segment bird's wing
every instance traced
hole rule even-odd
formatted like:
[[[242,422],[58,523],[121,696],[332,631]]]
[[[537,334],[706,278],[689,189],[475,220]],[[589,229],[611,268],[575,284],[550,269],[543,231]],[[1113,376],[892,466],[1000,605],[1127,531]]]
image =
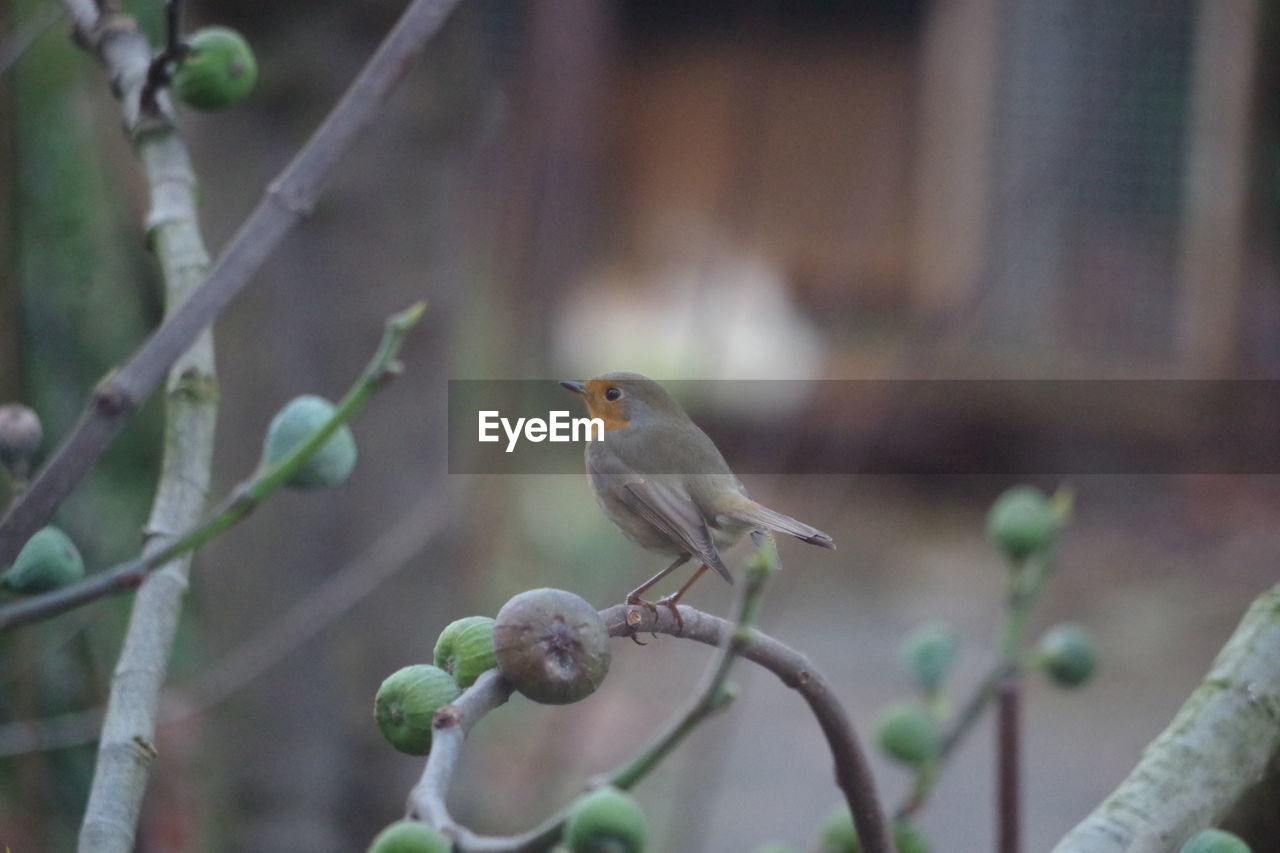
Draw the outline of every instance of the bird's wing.
[[[754,527],[790,535],[808,543],[834,550],[835,546],[831,537],[825,533],[796,519],[768,508],[744,496],[726,496],[722,502],[725,506],[725,514]]]
[[[716,571],[727,581],[732,583],[732,577],[722,561],[709,528],[698,507],[688,494],[676,484],[665,481],[646,478],[629,480],[618,487],[618,497],[639,516],[686,549],[690,554]]]

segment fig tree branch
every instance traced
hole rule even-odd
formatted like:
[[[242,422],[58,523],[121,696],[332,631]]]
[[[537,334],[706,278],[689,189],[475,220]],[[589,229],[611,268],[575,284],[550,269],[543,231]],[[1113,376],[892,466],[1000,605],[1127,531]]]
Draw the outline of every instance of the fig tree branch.
[[[153,742],[159,700],[187,586],[191,559],[190,552],[156,560],[157,570],[138,592],[111,682],[90,792],[81,826],[80,850],[128,853],[134,848],[137,824],[149,776],[152,752],[138,746]],[[218,399],[212,332],[206,329],[171,366],[165,398],[165,430],[161,470],[146,530],[145,557],[156,558],[165,552],[166,533],[196,524],[205,510],[210,484]],[[199,224],[196,197],[197,181],[182,141],[170,126],[154,138],[135,137],[135,147],[141,159],[149,188],[149,243],[159,263],[164,285],[166,316],[174,315],[208,273],[209,258]],[[145,58],[146,39],[130,40],[129,65]]]
[[[887,824],[880,807],[873,780],[852,724],[829,684],[808,658],[769,636],[753,629],[734,638],[734,653],[773,672],[784,684],[798,691],[808,704],[826,738],[834,760],[836,780],[848,802],[864,846],[869,853],[888,853],[893,850]],[[495,671],[489,672],[437,715],[431,753],[422,777],[410,795],[410,811],[453,837],[460,851],[467,853],[514,853],[549,849],[558,836],[565,815],[559,815],[526,834],[508,837],[483,836],[455,823],[443,803],[466,734],[482,716],[508,699],[512,687]],[[719,647],[735,635],[734,623],[681,604],[679,611],[684,624],[681,632],[671,611],[660,607],[656,615],[644,608],[618,605],[601,612],[613,637],[629,637],[638,632],[653,632],[676,636]]]
[[[329,115],[278,177],[214,263],[201,285],[139,348],[123,366],[105,378],[93,392],[78,422],[0,524],[0,565],[11,562],[21,545],[48,520],[136,409],[158,387],[175,361],[248,283],[288,231],[312,209],[327,180],[359,135],[372,124],[381,106],[432,35],[436,33],[460,0],[412,0],[394,27]],[[131,17],[101,9],[91,0],[64,0],[80,42],[100,59],[120,97],[126,125],[152,182],[165,176],[151,173],[173,157],[187,155],[172,122],[165,92],[155,99],[157,109],[142,113],[141,96],[151,59],[148,43]]]
[[[81,582],[0,608],[0,631],[50,617],[105,596],[135,588],[153,571],[176,557],[188,553],[209,541],[244,518],[265,499],[279,490],[332,435],[343,424],[361,410],[371,395],[400,371],[396,356],[408,332],[421,318],[426,303],[419,303],[389,318],[378,350],[358,380],[336,406],[333,416],[276,464],[263,467],[234,489],[218,508],[205,520],[137,558],[95,574]]]
[[[1252,785],[1262,778],[1270,761],[1280,750],[1280,588],[1278,584],[1255,600],[1203,679],[1166,729],[1144,751],[1135,769],[1097,808],[1058,843],[1053,853],[1133,853],[1177,849],[1188,837],[1220,820]]]

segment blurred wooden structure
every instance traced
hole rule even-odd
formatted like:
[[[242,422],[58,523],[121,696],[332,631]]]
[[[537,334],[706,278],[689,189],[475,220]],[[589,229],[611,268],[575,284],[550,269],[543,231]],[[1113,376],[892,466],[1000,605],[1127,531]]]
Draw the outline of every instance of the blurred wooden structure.
[[[814,317],[829,327],[863,332],[883,354],[923,345],[943,348],[934,369],[966,375],[1047,376],[1207,377],[1264,374],[1266,367],[1245,343],[1245,324],[1259,296],[1257,250],[1250,242],[1251,145],[1261,11],[1252,0],[1123,0],[1113,3],[1042,4],[1031,0],[943,0],[930,4],[867,3],[756,4],[716,25],[691,26],[680,16],[632,10],[623,17],[621,70],[610,102],[613,206],[624,255],[642,256],[663,240],[704,238],[765,255],[780,267]],[[851,376],[870,363],[892,376],[892,356],[850,360],[832,372]]]

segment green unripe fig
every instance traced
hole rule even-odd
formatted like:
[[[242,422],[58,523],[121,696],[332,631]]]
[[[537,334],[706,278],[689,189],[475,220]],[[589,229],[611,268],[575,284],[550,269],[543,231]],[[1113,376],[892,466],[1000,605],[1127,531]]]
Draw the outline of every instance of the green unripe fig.
[[[647,820],[638,803],[628,794],[614,787],[602,787],[584,795],[573,805],[563,835],[563,840],[572,853],[644,853],[648,833]]]
[[[385,738],[397,749],[410,755],[425,755],[430,752],[433,730],[433,720],[437,711],[457,698],[461,691],[449,674],[432,665],[421,664],[402,668],[387,678],[380,687],[375,698],[375,719]]]
[[[37,414],[27,406],[16,403],[0,405],[0,464],[12,468],[26,468],[26,463],[39,448],[43,435],[41,422]]]
[[[939,736],[935,720],[919,702],[901,702],[886,707],[877,718],[875,724],[876,739],[879,746],[890,757],[908,766],[919,766],[936,757],[939,744]]]
[[[931,849],[926,837],[913,825],[901,820],[897,820],[893,822],[892,831],[895,846],[897,853],[930,853]]]
[[[479,675],[497,665],[493,639],[495,619],[483,616],[471,616],[451,622],[439,636],[434,649],[433,661],[436,666],[452,674],[459,687],[464,689],[472,685]]]
[[[842,805],[835,808],[824,821],[818,849],[820,853],[861,853],[861,844],[853,823],[851,813],[847,805]]]
[[[818,849],[819,853],[861,853],[862,846],[853,823],[848,805],[841,805],[833,810],[824,823],[820,843]],[[897,853],[930,853],[930,848],[926,839],[913,825],[902,820],[895,820],[890,828]]]
[[[452,853],[452,844],[434,828],[420,821],[404,819],[388,825],[375,837],[368,849],[368,853]]]
[[[917,686],[928,696],[935,696],[953,666],[958,648],[958,639],[948,626],[937,624],[926,624],[917,629],[904,641],[901,651],[902,665]]]
[[[1251,853],[1251,848],[1239,837],[1229,832],[1213,828],[1209,828],[1199,832],[1186,841],[1180,849],[1180,853]]]
[[[534,701],[546,704],[568,704],[584,698],[594,692],[607,675],[611,659],[608,630],[598,612],[581,597],[567,591],[542,588],[518,594],[505,604],[497,616],[494,628],[494,645],[498,668],[519,692]]]
[[[179,63],[172,80],[172,87],[178,98],[188,105],[203,111],[215,111],[225,109],[242,101],[249,95],[255,85],[257,74],[256,59],[248,43],[241,34],[227,27],[213,26],[198,30],[187,39],[188,50]]]
[[[83,559],[73,542],[58,527],[48,526],[35,533],[26,543],[2,579],[3,586],[18,594],[35,594],[59,588],[80,580],[85,575]]]
[[[335,407],[325,399],[314,395],[303,395],[293,399],[272,419],[264,443],[262,461],[264,465],[275,464],[288,455],[328,421],[335,414]],[[343,424],[333,434],[299,469],[288,482],[289,486],[302,489],[313,489],[337,486],[346,480],[355,466],[357,455],[355,440],[348,425]]]
[[[1052,627],[1043,635],[1038,645],[1038,656],[1051,679],[1057,684],[1064,687],[1074,687],[1082,685],[1090,679],[1097,667],[1098,657],[1095,643],[1090,633],[1079,625],[1063,623]]]
[[[1026,486],[1016,486],[1005,491],[995,501],[988,515],[987,532],[992,541],[1013,561],[1019,561],[1035,553],[1045,550],[1053,543],[1058,527],[1058,518],[1048,498],[1040,490]]]

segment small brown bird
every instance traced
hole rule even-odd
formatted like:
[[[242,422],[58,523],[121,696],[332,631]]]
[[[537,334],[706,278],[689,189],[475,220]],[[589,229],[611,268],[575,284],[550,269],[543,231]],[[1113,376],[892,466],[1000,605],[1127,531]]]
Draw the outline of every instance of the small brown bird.
[[[604,514],[630,539],[648,550],[675,556],[673,563],[628,594],[626,603],[656,609],[656,604],[642,600],[641,594],[692,558],[702,565],[678,591],[655,602],[670,608],[680,624],[677,602],[709,566],[732,584],[732,578],[719,553],[750,531],[771,531],[784,533],[825,548],[836,548],[830,535],[751,500],[709,437],[693,422],[669,393],[657,382],[637,373],[608,373],[585,382],[565,381],[560,384],[583,397],[591,417],[604,421],[604,441],[589,441],[584,452],[589,483]]]

